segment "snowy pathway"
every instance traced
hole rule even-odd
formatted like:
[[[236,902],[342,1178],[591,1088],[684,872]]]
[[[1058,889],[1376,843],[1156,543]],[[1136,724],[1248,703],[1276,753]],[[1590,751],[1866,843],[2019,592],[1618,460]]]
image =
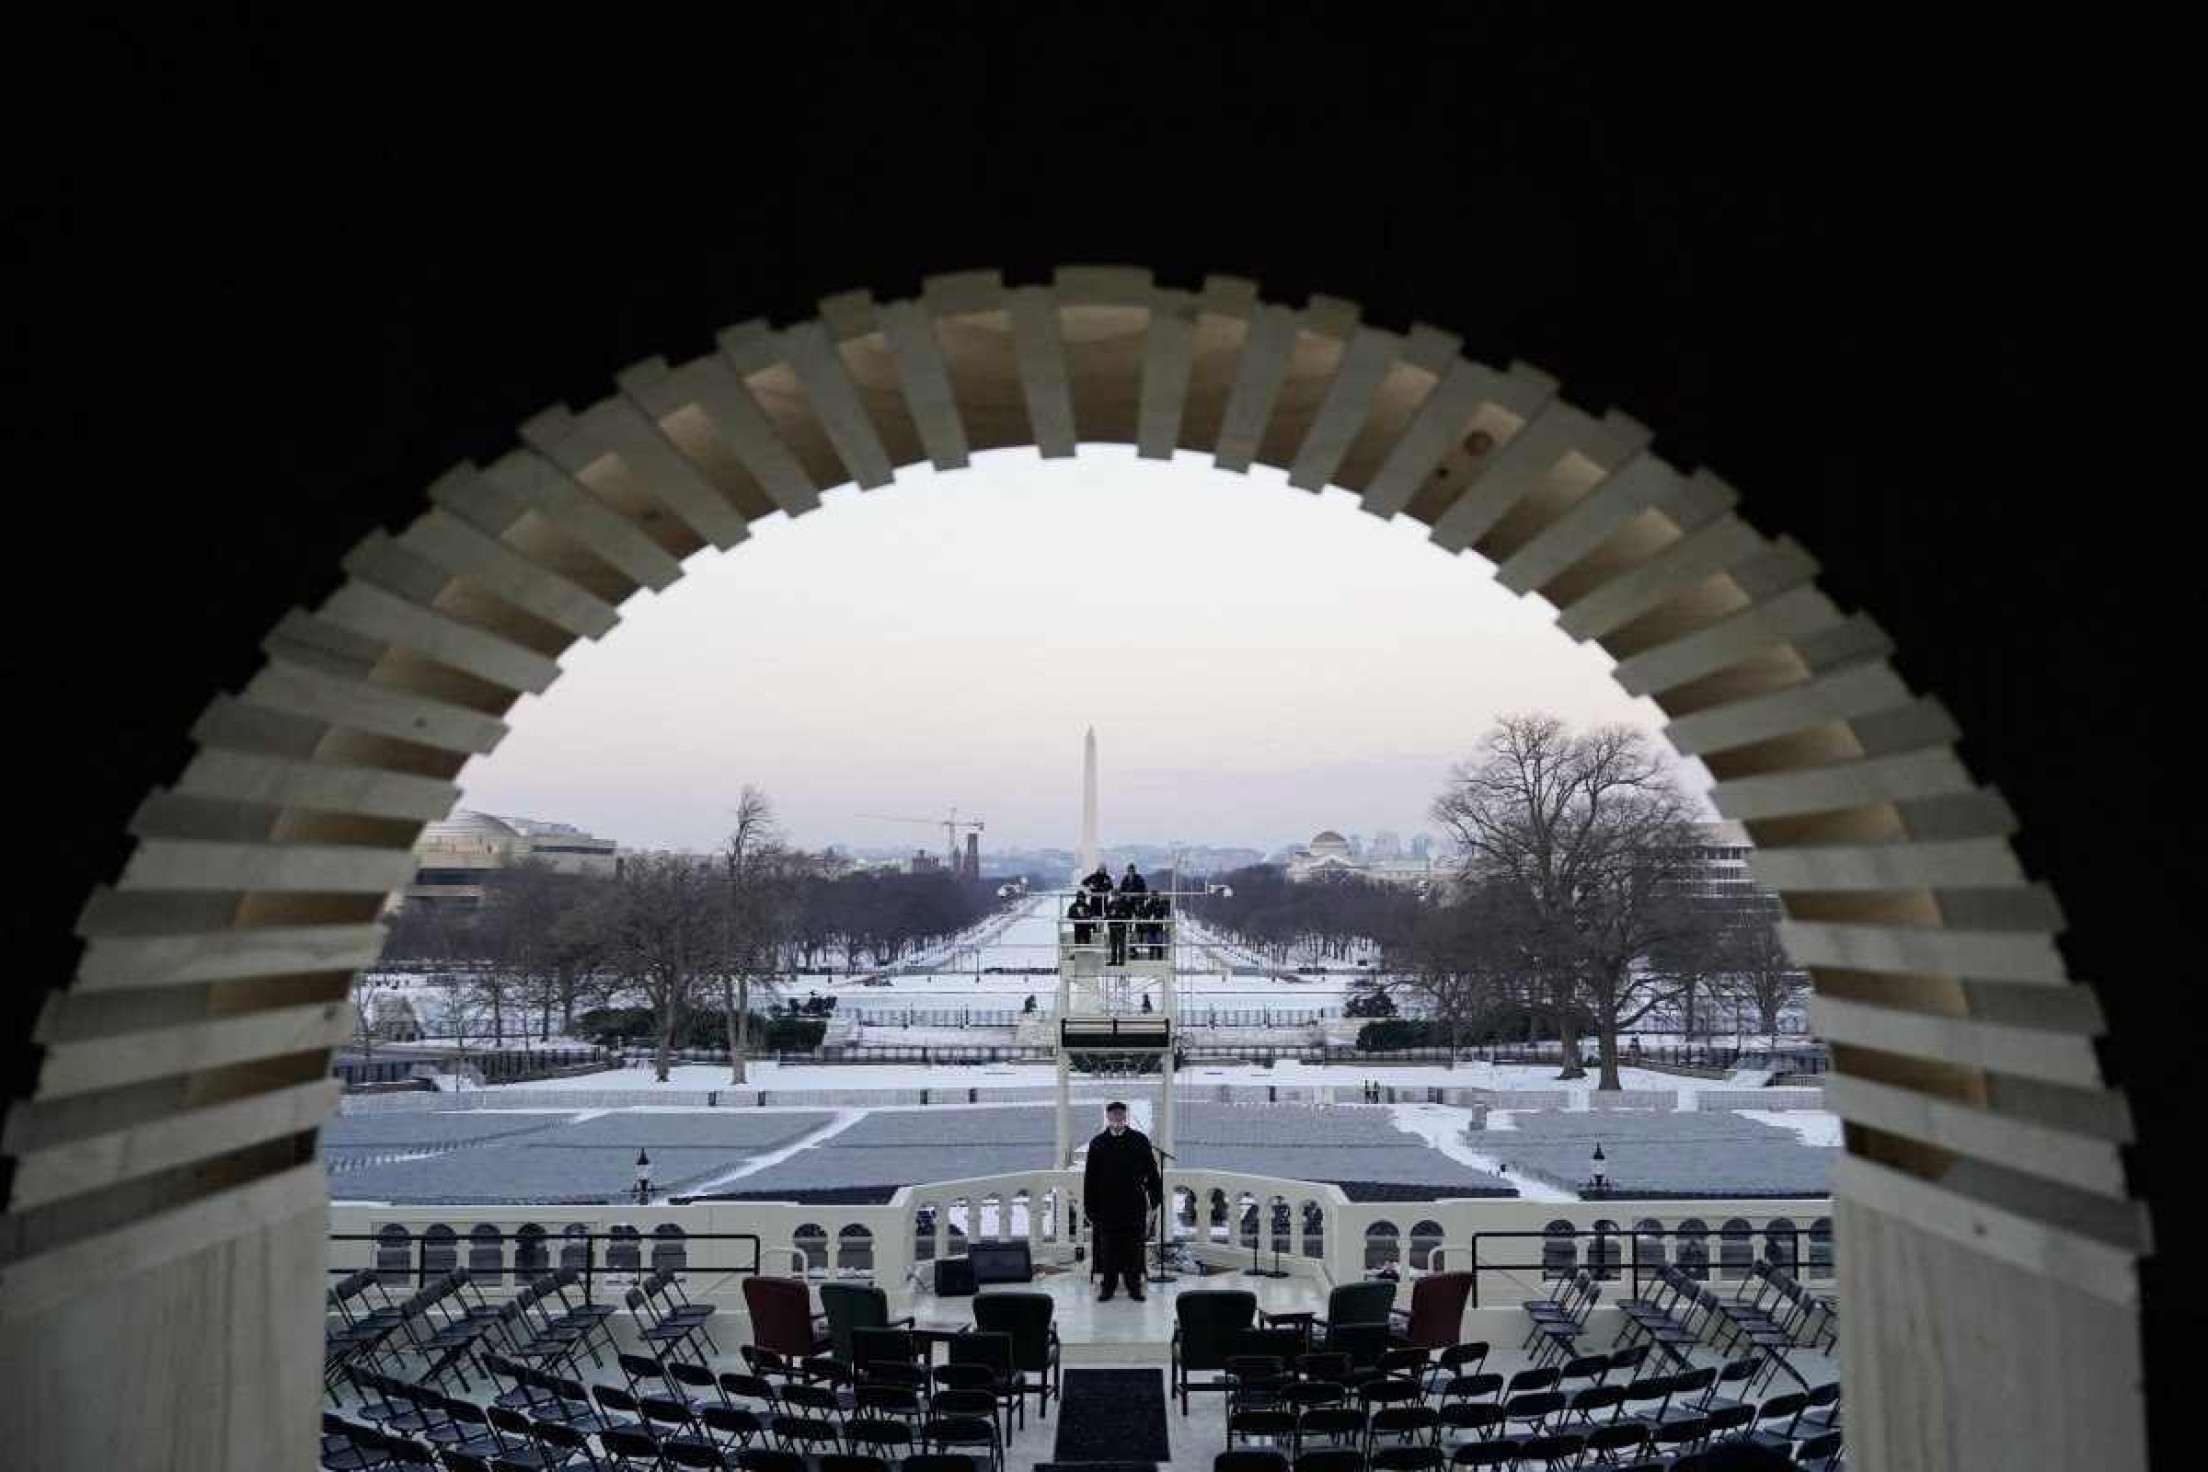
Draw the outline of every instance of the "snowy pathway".
[[[837,1110],[836,1117],[821,1127],[774,1151],[748,1159],[738,1168],[689,1187],[681,1194],[692,1197],[722,1189],[730,1183],[779,1163],[850,1128],[872,1112],[861,1108]]]
[[[1389,1106],[1397,1127],[1415,1135],[1447,1157],[1469,1167],[1501,1177],[1515,1187],[1522,1199],[1557,1202],[1578,1201],[1579,1195],[1507,1168],[1498,1157],[1477,1151],[1466,1142],[1466,1132],[1472,1121],[1472,1111],[1461,1107],[1427,1104],[1399,1104]]]

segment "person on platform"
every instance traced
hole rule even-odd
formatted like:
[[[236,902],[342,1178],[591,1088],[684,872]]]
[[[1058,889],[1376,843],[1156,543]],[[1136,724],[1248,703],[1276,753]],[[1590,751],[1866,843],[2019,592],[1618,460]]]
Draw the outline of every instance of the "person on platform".
[[[1079,887],[1085,890],[1101,893],[1111,893],[1114,884],[1104,863],[1100,860],[1096,868],[1082,880]]]
[[[1119,1281],[1124,1281],[1130,1298],[1139,1302],[1145,1298],[1143,1252],[1146,1222],[1164,1190],[1149,1137],[1127,1124],[1127,1104],[1115,1100],[1106,1106],[1106,1128],[1089,1141],[1083,1184],[1083,1206],[1091,1223],[1095,1254],[1093,1267],[1101,1279],[1097,1302],[1111,1301]]]
[[[1067,918],[1075,922],[1073,926],[1073,941],[1076,946],[1086,946],[1093,941],[1095,926],[1090,922],[1096,913],[1086,893],[1076,895],[1067,911]]]
[[[1126,962],[1129,925],[1136,903],[1133,897],[1125,894],[1118,894],[1110,897],[1105,909],[1108,926],[1108,965],[1119,966]]]
[[[1132,921],[1142,913],[1143,898],[1147,893],[1147,885],[1134,864],[1129,862],[1119,883],[1110,914],[1121,918],[1112,927],[1112,952],[1110,964],[1123,964],[1128,958],[1128,944],[1131,939],[1139,939]]]
[[[1170,918],[1171,912],[1167,898],[1161,894],[1151,894],[1142,902],[1141,915],[1150,923],[1142,926],[1139,938],[1144,944],[1145,954],[1149,959],[1160,960],[1165,958],[1166,927],[1162,922]]]

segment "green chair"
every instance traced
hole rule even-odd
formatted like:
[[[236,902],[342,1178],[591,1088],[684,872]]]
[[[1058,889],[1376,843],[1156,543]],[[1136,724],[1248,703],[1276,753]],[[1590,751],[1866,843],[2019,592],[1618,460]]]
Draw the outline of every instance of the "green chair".
[[[1224,1374],[1228,1355],[1235,1354],[1244,1331],[1250,1328],[1257,1312],[1256,1294],[1246,1290],[1199,1289],[1182,1292],[1175,1301],[1177,1321],[1171,1345],[1171,1387],[1180,1400],[1184,1418],[1189,1412],[1189,1392],[1199,1390],[1226,1392],[1231,1382]],[[1191,1380],[1191,1371],[1221,1371],[1208,1381]]]
[[[1388,1345],[1387,1328],[1397,1285],[1384,1279],[1335,1285],[1331,1290],[1323,1317],[1304,1312],[1260,1315],[1267,1326],[1299,1326],[1305,1331],[1312,1349],[1348,1348],[1347,1343],[1335,1343],[1339,1331],[1355,1326],[1380,1324],[1379,1346],[1384,1350]],[[1362,1348],[1364,1335],[1355,1333],[1348,1337]]]
[[[878,1287],[848,1283],[828,1282],[819,1286],[820,1299],[827,1318],[832,1357],[847,1365],[854,1363],[852,1331],[861,1329],[912,1328],[914,1320],[910,1317],[892,1321],[889,1317],[887,1294]]]
[[[1047,1418],[1050,1400],[1061,1393],[1060,1339],[1053,1323],[1054,1301],[1050,1294],[1039,1292],[995,1292],[981,1295],[974,1300],[975,1328],[980,1331],[1005,1333],[1011,1340],[1012,1383],[1021,1399],[1023,1423],[1025,1398],[1033,1395],[1038,1401],[1039,1416]]]

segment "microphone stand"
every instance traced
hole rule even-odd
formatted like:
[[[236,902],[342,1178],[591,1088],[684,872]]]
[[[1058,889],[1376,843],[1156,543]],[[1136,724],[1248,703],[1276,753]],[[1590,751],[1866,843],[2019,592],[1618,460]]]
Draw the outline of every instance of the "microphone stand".
[[[1160,1190],[1157,1208],[1158,1232],[1155,1269],[1147,1281],[1153,1284],[1162,1284],[1174,1281],[1177,1275],[1167,1269],[1166,1252],[1168,1224],[1167,1206],[1171,1194],[1164,1184],[1164,1163],[1177,1158],[1152,1142],[1151,1148],[1160,1161]]]

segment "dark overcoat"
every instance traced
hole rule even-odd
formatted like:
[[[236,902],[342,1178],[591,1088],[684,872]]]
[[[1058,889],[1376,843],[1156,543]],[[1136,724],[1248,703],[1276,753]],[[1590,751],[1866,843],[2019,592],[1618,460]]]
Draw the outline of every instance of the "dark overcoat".
[[[1108,1129],[1097,1134],[1089,1143],[1084,1177],[1083,1206],[1090,1220],[1101,1227],[1123,1229],[1141,1227],[1162,1192],[1162,1183],[1148,1136],[1131,1127],[1115,1137]]]

